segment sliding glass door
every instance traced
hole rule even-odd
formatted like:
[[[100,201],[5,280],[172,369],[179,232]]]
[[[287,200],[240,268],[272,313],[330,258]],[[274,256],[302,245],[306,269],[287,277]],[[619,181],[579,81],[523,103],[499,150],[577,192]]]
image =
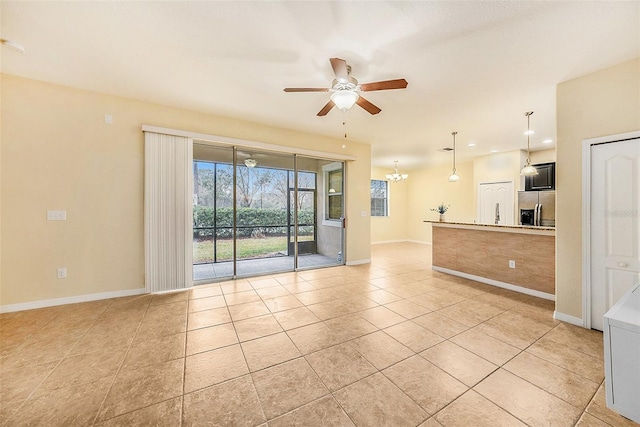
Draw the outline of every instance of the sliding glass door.
[[[243,148],[194,143],[193,180],[193,279],[197,284],[217,280],[344,264],[344,163],[287,154],[265,152]]]
[[[287,240],[289,227],[288,206],[289,193],[288,188],[291,172],[295,170],[294,155],[278,154],[238,149],[236,159],[236,251],[237,269],[236,276],[249,276],[284,271],[292,271],[294,267],[294,256],[289,253]]]
[[[233,148],[221,147],[194,143],[193,150],[193,278],[194,282],[206,281],[212,279],[231,278],[234,274],[234,201],[234,194]]]

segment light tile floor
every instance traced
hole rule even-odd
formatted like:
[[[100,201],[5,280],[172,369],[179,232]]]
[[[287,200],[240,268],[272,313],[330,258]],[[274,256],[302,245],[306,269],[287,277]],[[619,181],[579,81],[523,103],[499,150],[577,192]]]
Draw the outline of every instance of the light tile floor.
[[[84,426],[179,425],[280,426],[350,425],[367,426],[574,426],[638,426],[605,408],[602,334],[552,320],[553,303],[430,270],[430,246],[405,243],[372,246],[372,264],[316,270],[219,283],[178,293],[122,298],[0,315],[0,425]]]

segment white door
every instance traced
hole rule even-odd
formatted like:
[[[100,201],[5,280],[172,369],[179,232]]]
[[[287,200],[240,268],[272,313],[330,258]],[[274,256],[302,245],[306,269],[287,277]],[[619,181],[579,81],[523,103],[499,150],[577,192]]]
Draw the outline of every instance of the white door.
[[[591,328],[603,330],[603,316],[633,284],[640,280],[640,137],[630,140],[591,146],[591,223],[590,227],[591,239]]]
[[[514,190],[512,181],[503,182],[483,183],[479,184],[478,193],[478,223],[485,224],[495,224],[497,218],[500,225],[514,225]],[[500,214],[497,217],[496,213]]]

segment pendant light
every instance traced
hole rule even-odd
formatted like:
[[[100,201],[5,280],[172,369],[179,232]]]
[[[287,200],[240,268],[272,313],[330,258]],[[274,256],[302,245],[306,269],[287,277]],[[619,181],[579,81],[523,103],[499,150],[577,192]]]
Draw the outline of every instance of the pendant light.
[[[452,131],[453,141],[453,165],[452,174],[449,176],[448,181],[451,182],[456,182],[460,181],[460,177],[456,172],[456,166],[455,157],[456,149],[455,138],[458,132],[454,131],[453,133]]]
[[[257,166],[257,161],[254,159],[250,157],[244,161],[246,167],[250,168],[251,169]]]
[[[386,174],[386,179],[391,182],[397,182],[404,181],[408,179],[408,174],[400,174],[399,175],[397,166],[398,160],[394,161],[395,165],[394,173],[392,174]]]
[[[530,158],[530,136],[533,132],[530,129],[530,117],[533,113],[533,111],[523,113],[527,118],[527,156],[526,163],[522,170],[521,169],[520,175],[525,176],[531,176],[538,175],[538,171],[535,167],[531,165]]]

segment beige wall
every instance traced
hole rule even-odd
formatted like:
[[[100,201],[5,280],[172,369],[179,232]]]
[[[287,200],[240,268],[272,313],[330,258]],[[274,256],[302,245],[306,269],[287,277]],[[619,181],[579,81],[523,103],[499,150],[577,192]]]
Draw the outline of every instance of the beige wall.
[[[582,140],[591,138],[640,130],[640,58],[562,83],[557,86],[557,170],[557,195],[556,216],[557,235],[556,250],[557,254],[556,311],[578,318],[582,318],[582,203]]]
[[[431,224],[423,222],[427,220],[438,221],[439,216],[437,212],[429,211],[442,203],[451,206],[446,214],[446,220],[453,222],[473,222],[475,216],[473,194],[474,188],[473,165],[470,161],[456,164],[457,173],[462,179],[456,183],[448,183],[448,178],[451,173],[451,167],[447,165],[411,172],[408,182],[407,205],[407,240],[429,243],[433,242]]]
[[[541,150],[530,153],[530,159],[532,164],[549,163],[556,161],[556,148],[550,148],[552,149]]]
[[[0,306],[88,294],[138,289],[144,286],[143,191],[144,140],[141,125],[146,124],[269,143],[314,149],[357,156],[358,161],[348,162],[347,213],[348,220],[346,261],[368,260],[370,256],[370,218],[359,214],[369,210],[370,148],[367,144],[348,143],[346,149],[342,149],[343,140],[328,138],[91,92],[4,75],[1,80],[2,145],[1,150],[1,243]],[[46,210],[67,210],[67,221],[46,221]],[[56,267],[67,267],[68,279],[56,279]],[[104,114],[113,115],[113,125],[104,124]]]
[[[405,171],[399,171],[402,173],[409,173],[409,180],[404,182],[388,183],[388,190],[389,216],[385,217],[371,217],[371,242],[376,243],[403,240],[407,240],[407,214],[408,210],[407,201],[407,194],[410,180],[414,179],[413,174]],[[372,168],[371,175],[371,179],[386,180],[385,175],[393,172],[393,168]]]

